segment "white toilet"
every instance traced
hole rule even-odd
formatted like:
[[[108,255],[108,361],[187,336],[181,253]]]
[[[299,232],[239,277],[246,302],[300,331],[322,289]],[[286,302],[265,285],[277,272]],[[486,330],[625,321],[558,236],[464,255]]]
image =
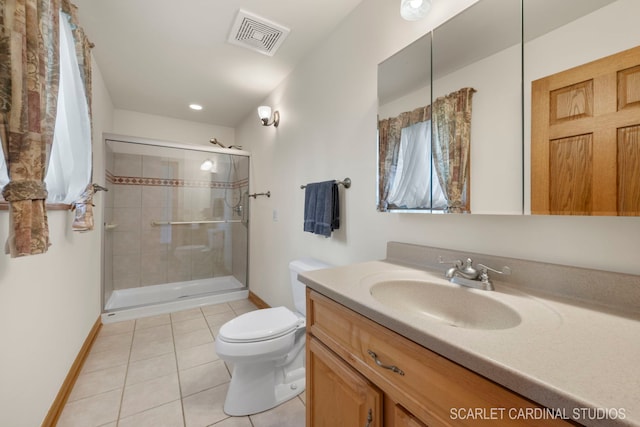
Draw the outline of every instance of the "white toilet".
[[[320,261],[308,257],[289,262],[290,277],[296,314],[284,306],[258,310],[243,314],[225,323],[220,329],[215,341],[216,352],[220,358],[233,364],[233,371],[224,406],[224,412],[229,415],[240,416],[258,413],[274,407],[296,396],[305,389],[305,341],[306,317],[305,285],[297,280],[297,273],[331,267]]]

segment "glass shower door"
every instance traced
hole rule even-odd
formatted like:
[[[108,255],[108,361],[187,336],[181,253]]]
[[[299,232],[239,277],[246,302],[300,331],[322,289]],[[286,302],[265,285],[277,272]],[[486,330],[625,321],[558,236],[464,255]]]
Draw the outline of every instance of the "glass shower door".
[[[108,195],[105,210],[104,293],[105,311],[164,302],[245,288],[247,284],[248,227],[247,222],[249,156],[226,153],[106,140],[106,168]]]

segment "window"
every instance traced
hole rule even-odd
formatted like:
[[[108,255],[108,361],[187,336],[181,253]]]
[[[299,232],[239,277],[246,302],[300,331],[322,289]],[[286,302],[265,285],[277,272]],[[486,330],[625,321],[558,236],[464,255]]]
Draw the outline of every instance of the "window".
[[[427,120],[406,127],[401,130],[400,143],[395,175],[389,191],[388,201],[390,205],[401,208],[410,208],[419,209],[430,208],[440,210],[447,208],[447,202],[441,187],[432,161],[431,144],[431,121]]]

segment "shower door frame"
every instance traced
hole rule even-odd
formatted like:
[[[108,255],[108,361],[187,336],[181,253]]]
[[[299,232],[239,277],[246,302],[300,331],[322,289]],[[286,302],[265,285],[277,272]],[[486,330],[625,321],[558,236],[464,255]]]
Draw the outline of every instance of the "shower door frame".
[[[180,149],[210,153],[242,156],[247,157],[249,161],[249,165],[247,173],[248,182],[247,187],[247,196],[250,192],[251,181],[250,177],[251,165],[251,153],[244,150],[232,149],[213,146],[190,144],[158,139],[138,137],[112,133],[103,133],[103,138],[102,157],[104,160],[104,164],[100,171],[101,175],[100,179],[105,183],[107,182],[106,172],[107,146],[107,141],[136,144],[155,147]],[[103,223],[101,224],[100,267],[100,309],[103,316],[108,313],[105,309],[105,248],[106,214],[105,216],[106,203],[102,203],[102,213]],[[245,207],[246,211],[243,215],[246,220],[247,231],[246,256],[245,289],[249,291],[249,263],[250,243],[249,245],[250,233],[249,224],[250,212],[249,201],[250,197],[246,197],[247,202]]]

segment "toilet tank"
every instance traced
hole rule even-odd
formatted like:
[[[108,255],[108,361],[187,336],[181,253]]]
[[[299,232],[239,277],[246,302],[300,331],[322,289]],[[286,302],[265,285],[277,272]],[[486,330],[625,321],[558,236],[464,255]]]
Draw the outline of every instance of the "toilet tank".
[[[291,261],[289,265],[290,273],[290,280],[292,288],[293,299],[296,311],[306,316],[306,286],[298,280],[297,275],[302,272],[315,270],[332,267],[331,266],[319,260],[311,258],[302,258]]]

